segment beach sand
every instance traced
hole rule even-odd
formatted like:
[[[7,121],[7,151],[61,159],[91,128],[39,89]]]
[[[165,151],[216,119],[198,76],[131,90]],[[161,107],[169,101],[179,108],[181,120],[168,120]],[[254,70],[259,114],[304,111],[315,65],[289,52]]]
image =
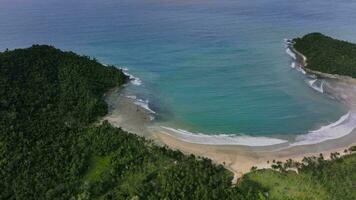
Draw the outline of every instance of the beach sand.
[[[159,145],[166,145],[173,149],[177,149],[187,154],[194,154],[212,159],[216,163],[221,164],[234,173],[234,182],[245,173],[250,171],[251,167],[255,166],[259,168],[269,168],[273,160],[280,161],[284,161],[290,158],[297,161],[301,161],[306,156],[318,155],[321,153],[327,158],[333,152],[338,152],[342,154],[344,150],[351,146],[356,145],[356,130],[349,134],[343,137],[315,144],[294,146],[289,146],[285,144],[266,146],[255,146],[229,145],[217,145],[197,144],[184,141],[174,136],[174,133],[169,130],[163,128],[151,121],[151,113],[147,110],[135,104],[134,99],[126,98],[122,88],[111,91],[106,97],[106,100],[109,106],[109,114],[103,120],[107,120],[116,127],[120,127],[127,131],[153,140]],[[356,96],[353,95],[354,100],[356,100]],[[349,88],[354,89],[354,87]]]
[[[282,148],[277,145],[262,147],[243,146],[235,145],[215,145],[195,144],[183,141],[175,137],[164,132],[153,131],[155,139],[160,141],[165,144],[174,149],[178,149],[185,153],[207,157],[220,164],[222,164],[228,169],[232,171],[235,175],[235,179],[241,177],[242,174],[249,172],[252,166],[256,166],[258,169],[265,168],[269,168],[271,165],[273,160],[280,161],[285,161],[288,159],[292,159],[300,162],[305,156],[318,156],[321,152],[327,159],[331,152],[338,152],[342,155],[344,150],[351,146],[356,145],[356,132],[355,130],[350,134],[341,138],[326,141],[321,143],[309,145],[303,145],[291,147],[287,147]]]

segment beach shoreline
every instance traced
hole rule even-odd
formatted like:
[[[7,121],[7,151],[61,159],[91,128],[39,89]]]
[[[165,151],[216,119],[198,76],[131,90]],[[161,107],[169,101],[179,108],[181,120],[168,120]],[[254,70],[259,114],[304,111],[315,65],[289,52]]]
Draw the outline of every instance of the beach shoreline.
[[[278,141],[268,145],[248,145],[229,143],[216,144],[214,143],[198,143],[187,140],[177,134],[174,129],[162,126],[153,120],[155,113],[150,110],[148,105],[143,106],[137,103],[137,99],[125,94],[125,87],[111,90],[105,97],[109,107],[109,114],[102,119],[107,120],[114,126],[120,127],[127,131],[144,137],[153,141],[159,145],[166,145],[173,149],[179,150],[185,153],[209,158],[215,162],[221,164],[234,173],[234,182],[245,173],[249,172],[252,166],[256,166],[258,169],[265,168],[270,168],[273,160],[278,161],[285,161],[289,159],[300,161],[307,156],[318,156],[321,152],[327,159],[331,153],[336,152],[344,155],[344,150],[356,144],[356,129],[352,128],[350,133],[334,138],[327,138],[319,142],[313,143],[301,143],[294,145],[289,141]],[[293,48],[293,44],[287,47],[293,53],[296,64],[304,70],[303,74],[323,79],[322,92],[343,103],[350,109],[349,120],[355,120],[354,113],[356,113],[356,79],[335,75],[330,75],[306,69],[307,61],[305,56]]]
[[[199,156],[208,157],[217,163],[221,164],[234,173],[235,178],[239,178],[245,173],[249,172],[252,166],[255,166],[259,169],[270,168],[273,160],[278,161],[285,161],[289,159],[292,159],[296,161],[300,161],[307,156],[318,156],[321,152],[325,158],[329,157],[330,153],[337,152],[344,155],[344,150],[356,144],[356,130],[344,137],[312,145],[304,145],[281,148],[277,146],[271,146],[259,147],[235,145],[216,145],[196,144],[183,141],[169,134],[157,131],[153,133],[154,139],[157,140],[171,148],[176,149],[188,154],[194,154]]]
[[[202,157],[206,157],[212,160],[217,164],[221,164],[229,170],[234,173],[234,182],[245,173],[249,172],[252,166],[256,166],[259,169],[266,168],[270,168],[273,160],[278,161],[284,161],[288,159],[292,159],[300,162],[306,156],[317,156],[321,153],[327,158],[333,152],[338,152],[343,155],[344,150],[356,144],[356,130],[346,136],[332,140],[328,140],[317,144],[291,146],[280,144],[265,146],[226,145],[202,144],[191,143],[180,139],[161,127],[151,120],[149,111],[142,107],[134,103],[134,99],[124,96],[124,88],[117,88],[105,96],[110,110],[108,115],[103,118],[103,120],[108,120],[113,126],[120,127],[127,131],[144,137],[155,142],[158,145],[166,145],[172,149],[179,150],[186,154],[194,154]]]

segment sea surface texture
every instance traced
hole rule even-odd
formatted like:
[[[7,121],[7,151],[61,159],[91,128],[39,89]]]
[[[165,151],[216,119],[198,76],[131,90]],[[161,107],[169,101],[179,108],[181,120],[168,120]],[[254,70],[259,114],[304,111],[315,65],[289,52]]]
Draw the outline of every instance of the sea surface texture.
[[[336,1],[314,0],[296,0],[292,1],[280,0],[188,0],[78,0],[74,1],[64,0],[0,0],[0,50],[28,47],[33,44],[50,44],[62,49],[69,50],[94,57],[103,63],[116,65],[127,69],[127,73],[137,77],[127,89],[126,94],[132,98],[136,98],[136,103],[150,109],[154,113],[156,121],[166,127],[186,130],[182,134],[191,132],[227,136],[226,140],[235,135],[260,136],[287,139],[306,134],[339,121],[346,117],[349,109],[310,86],[310,82],[303,74],[291,67],[293,59],[286,53],[285,38],[295,38],[310,32],[321,32],[340,39],[356,42],[356,1],[344,0]]]

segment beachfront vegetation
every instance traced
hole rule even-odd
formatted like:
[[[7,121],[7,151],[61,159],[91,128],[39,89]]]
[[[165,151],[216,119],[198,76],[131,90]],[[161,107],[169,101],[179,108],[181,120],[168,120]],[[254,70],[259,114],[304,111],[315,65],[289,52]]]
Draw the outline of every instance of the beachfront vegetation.
[[[332,161],[324,161],[319,158],[306,158],[304,163],[297,164],[291,160],[286,163],[274,162],[274,170],[258,170],[254,167],[252,172],[242,178],[237,186],[232,185],[232,174],[221,165],[214,164],[211,160],[182,153],[163,146],[157,146],[153,142],[111,126],[107,121],[97,123],[99,118],[107,113],[107,107],[102,97],[110,88],[122,86],[128,78],[117,68],[103,66],[94,59],[59,50],[52,47],[35,45],[30,48],[1,52],[0,54],[0,199],[82,199],[200,199],[262,200],[267,199],[325,199],[355,199],[355,194],[356,166],[354,154],[341,158],[335,153]],[[298,168],[299,174],[289,171],[294,167]]]
[[[299,199],[318,200],[337,200],[341,199],[346,200],[351,200],[356,199],[356,192],[355,188],[356,180],[356,154],[350,154],[340,157],[338,153],[332,153],[330,156],[331,160],[325,160],[323,155],[303,158],[302,162],[297,162],[290,160],[283,162],[278,161],[272,164],[272,169],[259,170],[248,173],[241,179],[240,187],[255,187],[254,190],[263,191],[269,196],[269,199],[281,200],[290,199],[301,200]],[[257,184],[249,184],[252,182]]]
[[[307,64],[306,68],[316,71],[319,71],[324,73],[344,75],[356,78],[356,44],[331,38],[320,33],[311,33],[306,35],[301,38],[294,39],[294,48],[301,53],[306,56],[307,60]]]

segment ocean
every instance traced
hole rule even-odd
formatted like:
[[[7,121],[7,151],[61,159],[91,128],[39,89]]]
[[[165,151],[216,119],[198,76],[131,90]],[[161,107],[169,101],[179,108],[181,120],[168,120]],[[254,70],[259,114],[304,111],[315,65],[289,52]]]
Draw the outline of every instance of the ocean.
[[[296,0],[292,1],[278,0],[193,0],[189,1],[175,0],[45,0],[0,0],[0,50],[28,47],[34,44],[50,44],[56,47],[97,58],[100,62],[125,68],[126,72],[136,77],[135,81],[127,87],[126,92],[128,96],[140,99],[137,103],[152,111],[156,123],[169,128],[182,129],[184,133],[214,136],[224,136],[224,142],[236,136],[288,139],[309,133],[339,121],[349,112],[345,106],[311,87],[304,75],[291,67],[294,63],[286,51],[284,39],[300,37],[309,32],[321,32],[336,38],[356,42],[356,1],[344,0],[336,1],[314,0]]]

